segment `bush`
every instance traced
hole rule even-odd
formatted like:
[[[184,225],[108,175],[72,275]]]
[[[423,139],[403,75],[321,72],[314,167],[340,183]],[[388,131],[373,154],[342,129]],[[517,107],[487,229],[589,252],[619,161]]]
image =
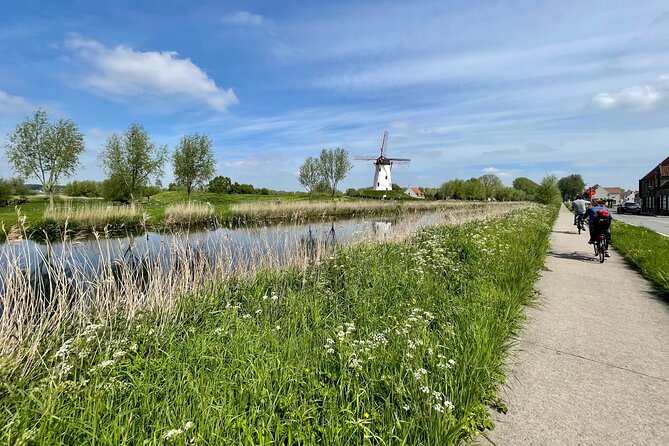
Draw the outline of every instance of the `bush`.
[[[542,204],[551,205],[558,205],[561,201],[561,194],[558,185],[558,181],[555,175],[546,175],[541,181],[534,195],[535,201]]]
[[[67,184],[63,189],[63,194],[73,197],[89,197],[87,198],[100,197],[101,195],[101,183],[94,181],[86,180],[81,181],[73,181]]]

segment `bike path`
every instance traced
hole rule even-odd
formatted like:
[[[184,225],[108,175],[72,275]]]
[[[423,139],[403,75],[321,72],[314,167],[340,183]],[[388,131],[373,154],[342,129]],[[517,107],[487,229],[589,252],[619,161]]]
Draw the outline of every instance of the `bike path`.
[[[495,430],[487,435],[490,441],[498,445],[669,445],[669,303],[656,297],[647,281],[627,265],[619,254],[612,248],[610,257],[602,265],[595,258],[585,234],[577,235],[572,214],[563,206],[551,236],[551,246],[542,275],[536,286],[541,295],[534,305],[526,308],[527,318],[507,360],[507,382],[500,394],[508,409],[507,414],[494,414]],[[479,438],[478,444],[490,444],[485,438]],[[612,237],[615,249],[615,232]]]

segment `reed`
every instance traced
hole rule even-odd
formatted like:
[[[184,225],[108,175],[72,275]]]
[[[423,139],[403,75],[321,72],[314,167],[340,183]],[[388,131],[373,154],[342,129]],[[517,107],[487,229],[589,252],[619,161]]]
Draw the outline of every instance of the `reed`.
[[[302,222],[319,219],[325,220],[332,218],[357,217],[387,215],[400,215],[410,212],[417,212],[454,210],[463,208],[478,209],[485,207],[488,203],[480,203],[449,201],[398,201],[361,200],[357,201],[331,202],[333,201],[271,203],[263,202],[241,203],[232,205],[230,209],[230,217],[233,221],[246,223],[279,221],[292,222]]]
[[[193,202],[184,202],[166,205],[164,218],[166,227],[172,226],[195,225],[215,222],[215,210],[209,203]]]

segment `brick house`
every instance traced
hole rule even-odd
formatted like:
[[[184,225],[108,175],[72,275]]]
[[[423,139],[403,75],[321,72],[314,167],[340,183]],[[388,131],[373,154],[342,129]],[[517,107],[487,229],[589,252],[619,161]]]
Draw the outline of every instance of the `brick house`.
[[[663,215],[669,215],[669,156],[666,159],[657,165],[647,174],[639,180],[639,194],[641,201],[642,211],[647,213]]]

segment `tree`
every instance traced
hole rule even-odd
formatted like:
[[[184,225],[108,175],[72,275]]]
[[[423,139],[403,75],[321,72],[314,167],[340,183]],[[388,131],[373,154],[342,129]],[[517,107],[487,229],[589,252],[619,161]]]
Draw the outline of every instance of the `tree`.
[[[212,148],[212,142],[209,136],[196,134],[184,135],[175,149],[172,160],[173,160],[174,173],[176,182],[185,187],[189,201],[194,186],[203,185],[213,177],[215,173],[216,165]]]
[[[42,185],[44,192],[48,195],[52,206],[54,189],[61,176],[69,177],[73,175],[79,163],[79,158],[85,149],[83,135],[72,120],[61,119],[55,123],[50,123],[46,111],[38,109],[31,118],[26,118],[9,136],[9,141],[6,145],[8,159],[16,172],[24,177],[36,177]]]
[[[487,174],[479,177],[478,179],[484,187],[485,193],[485,198],[491,198],[495,196],[497,189],[504,187],[502,182],[500,178],[493,174]]]
[[[166,155],[166,146],[156,147],[142,126],[134,123],[129,126],[127,131],[120,135],[116,133],[109,137],[100,156],[100,163],[111,182],[108,186],[113,185],[114,195],[118,196],[120,193],[122,199],[129,199],[131,203],[134,203],[135,196],[141,194],[142,189],[152,178],[160,176]]]
[[[33,193],[25,184],[25,182],[23,178],[19,176],[13,176],[9,181],[12,186],[14,195],[24,196],[29,195]]]
[[[302,186],[308,190],[310,196],[315,187],[321,179],[321,174],[319,166],[319,160],[315,158],[310,156],[304,162],[299,169],[298,180]]]
[[[563,200],[564,202],[568,199],[574,199],[578,195],[582,194],[585,187],[585,182],[580,174],[572,174],[562,178],[561,177],[557,183]]]
[[[85,180],[83,181],[73,181],[64,186],[63,193],[68,196],[75,197],[100,197],[100,184],[95,181]]]
[[[7,180],[0,178],[0,206],[5,206],[9,204],[12,194],[13,190],[11,182]]]
[[[524,177],[519,177],[513,180],[513,188],[522,191],[526,193],[526,199],[533,200],[533,197],[539,185],[535,182],[528,178]]]
[[[535,192],[534,197],[535,201],[544,204],[557,204],[561,202],[561,194],[558,185],[558,181],[555,175],[547,175],[542,179]]]
[[[211,180],[208,185],[208,192],[213,193],[225,194],[230,193],[232,184],[230,177],[221,176],[217,176]]]
[[[335,149],[323,149],[319,157],[319,169],[322,180],[326,182],[330,187],[333,199],[337,189],[337,184],[344,179],[348,172],[352,169],[353,165],[349,160],[347,151],[342,148],[337,148]]]

